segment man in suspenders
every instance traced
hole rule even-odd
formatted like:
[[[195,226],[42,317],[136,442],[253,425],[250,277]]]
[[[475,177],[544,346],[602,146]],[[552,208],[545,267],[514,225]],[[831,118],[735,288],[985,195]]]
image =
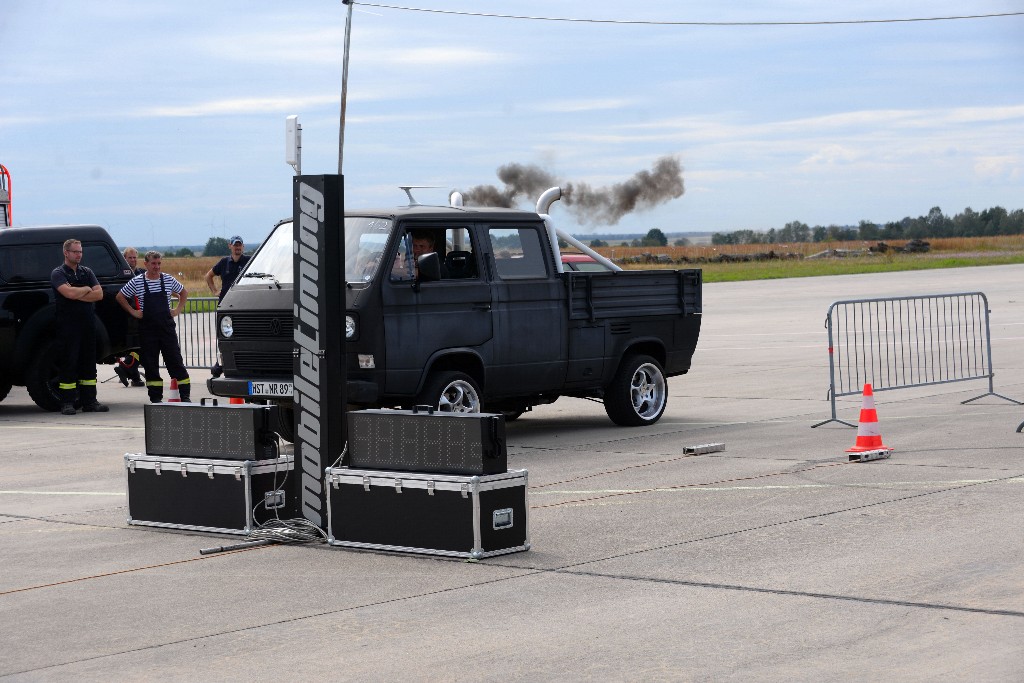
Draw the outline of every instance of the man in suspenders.
[[[159,372],[159,360],[161,353],[170,376],[177,381],[181,402],[190,402],[190,379],[182,359],[174,318],[183,310],[188,296],[184,286],[172,276],[161,272],[162,256],[160,252],[150,251],[145,254],[146,273],[138,275],[123,286],[116,296],[119,305],[130,315],[140,320],[141,358],[150,401],[156,403],[163,401],[163,381]],[[172,295],[178,299],[177,308],[170,308],[170,299]],[[141,307],[137,310],[128,302],[136,298]]]

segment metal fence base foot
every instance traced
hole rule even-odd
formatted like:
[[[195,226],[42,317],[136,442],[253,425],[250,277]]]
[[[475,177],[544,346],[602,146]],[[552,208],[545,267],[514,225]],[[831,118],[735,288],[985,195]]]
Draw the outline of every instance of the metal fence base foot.
[[[836,422],[845,425],[849,427],[855,428],[858,426],[847,422],[846,422],[837,418],[830,418],[830,419],[811,425],[811,428],[815,428],[832,422]]]
[[[849,462],[865,462],[888,458],[892,455],[894,449],[888,448],[887,448],[873,450],[856,453],[849,453]]]
[[[994,392],[988,392],[986,393],[967,400],[962,401],[961,404],[966,404],[985,397],[990,396],[994,396],[1001,399],[1005,400],[1018,405],[1024,405],[1024,402],[1019,401],[1002,395]]]

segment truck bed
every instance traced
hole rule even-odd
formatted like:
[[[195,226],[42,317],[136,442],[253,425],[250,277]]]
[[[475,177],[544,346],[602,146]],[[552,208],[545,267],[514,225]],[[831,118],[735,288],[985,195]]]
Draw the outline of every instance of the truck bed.
[[[567,299],[570,320],[586,320],[591,322],[612,318],[627,318],[639,316],[678,315],[699,315],[702,311],[702,271],[698,269],[673,270],[619,271],[599,272],[567,271],[563,275],[568,294]]]

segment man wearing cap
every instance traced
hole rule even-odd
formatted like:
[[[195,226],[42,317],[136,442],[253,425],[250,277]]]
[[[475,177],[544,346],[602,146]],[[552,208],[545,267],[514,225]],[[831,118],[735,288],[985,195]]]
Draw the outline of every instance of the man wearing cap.
[[[244,254],[244,244],[242,238],[236,235],[231,237],[229,242],[231,254],[222,258],[205,275],[206,282],[211,292],[218,295],[218,301],[222,300],[237,277],[248,261],[250,257]],[[219,293],[215,285],[214,276],[221,277],[221,285]]]
[[[222,258],[206,273],[205,278],[210,291],[218,296],[218,302],[222,300],[250,258],[249,256],[244,254],[244,243],[240,236],[231,236],[229,243],[231,254]],[[223,371],[218,360],[211,369],[212,377],[219,377]],[[218,276],[222,279],[219,294],[215,286],[214,276]]]

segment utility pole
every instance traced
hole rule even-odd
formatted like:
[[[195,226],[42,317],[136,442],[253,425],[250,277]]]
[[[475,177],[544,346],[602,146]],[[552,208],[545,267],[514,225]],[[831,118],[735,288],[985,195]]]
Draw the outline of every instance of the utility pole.
[[[343,159],[347,97],[348,72],[352,15],[354,0],[341,0],[348,7],[345,30],[344,42],[342,83],[340,113],[339,149],[338,154],[338,176],[343,175]]]

